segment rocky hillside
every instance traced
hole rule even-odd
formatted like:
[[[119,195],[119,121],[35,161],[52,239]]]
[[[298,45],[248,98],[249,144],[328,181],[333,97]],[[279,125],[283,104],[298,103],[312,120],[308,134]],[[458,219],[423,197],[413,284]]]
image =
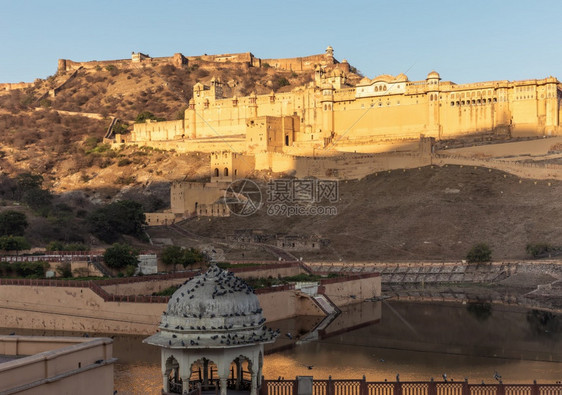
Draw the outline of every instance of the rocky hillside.
[[[313,71],[295,73],[266,67],[256,68],[245,64],[213,63],[199,60],[181,69],[171,65],[149,66],[121,70],[112,65],[94,69],[63,72],[43,80],[38,80],[32,88],[0,94],[0,169],[4,175],[14,175],[24,171],[40,172],[55,191],[127,185],[145,183],[149,180],[172,180],[204,174],[203,162],[187,162],[183,165],[174,162],[175,154],[158,153],[131,149],[119,152],[109,151],[101,142],[112,116],[123,120],[122,129],[130,129],[135,119],[140,113],[148,111],[161,120],[180,119],[192,94],[193,85],[198,82],[208,84],[213,77],[223,80],[225,96],[246,95],[254,91],[259,94],[275,91],[286,91],[310,82],[313,78]],[[57,92],[54,98],[46,94],[55,87]],[[349,80],[356,83],[360,76],[353,74]],[[158,164],[158,170],[150,166],[164,160],[168,162]]]
[[[314,72],[309,71],[297,73],[277,70],[267,66],[259,68],[237,63],[217,63],[195,60],[185,67],[176,68],[171,65],[141,66],[131,69],[123,69],[111,64],[93,69],[62,72],[43,80],[37,80],[31,88],[0,93],[0,205],[6,209],[22,211],[27,215],[30,225],[25,234],[34,246],[43,245],[53,240],[86,242],[97,242],[88,235],[85,217],[97,207],[121,199],[129,199],[142,203],[146,212],[169,206],[169,183],[175,180],[204,178],[209,176],[209,156],[205,154],[183,154],[136,147],[113,150],[102,140],[113,116],[121,119],[121,132],[131,128],[139,113],[150,112],[159,119],[171,120],[181,118],[191,96],[193,85],[198,82],[208,84],[212,78],[221,78],[225,96],[287,91],[312,81]],[[41,175],[45,206],[23,203],[17,180],[20,174]],[[350,82],[357,82],[360,77],[352,74]],[[55,97],[48,95],[51,90],[57,91]]]

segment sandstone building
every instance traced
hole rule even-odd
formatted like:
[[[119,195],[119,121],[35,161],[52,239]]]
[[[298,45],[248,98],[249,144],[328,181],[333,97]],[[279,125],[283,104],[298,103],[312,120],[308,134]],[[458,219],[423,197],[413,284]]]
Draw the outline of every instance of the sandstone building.
[[[314,70],[314,80],[289,92],[272,92],[268,94],[225,97],[222,80],[213,77],[208,84],[196,83],[183,119],[172,121],[138,123],[129,135],[115,135],[116,144],[138,144],[181,152],[194,151],[211,152],[211,182],[207,184],[175,183],[172,187],[172,207],[170,212],[148,215],[150,225],[164,224],[195,215],[225,216],[229,214],[222,197],[229,182],[249,175],[255,170],[292,173],[297,176],[324,176],[336,178],[354,178],[354,168],[369,167],[373,172],[381,169],[424,166],[431,163],[432,146],[435,141],[453,140],[483,135],[494,138],[555,136],[560,134],[562,84],[554,77],[513,81],[506,80],[460,84],[443,80],[437,72],[431,71],[423,81],[410,81],[406,75],[381,75],[372,79],[364,78],[354,85],[348,77],[351,69],[347,61],[336,61],[332,46],[323,54],[303,58],[259,60],[251,54],[213,55],[207,59],[217,62],[243,62],[252,67],[268,66],[297,71]],[[177,54],[172,58],[150,58],[142,54],[133,54],[132,62],[170,62],[178,67],[191,60]],[[355,153],[386,155],[368,159],[343,157],[343,153]],[[411,156],[396,157],[397,152]]]
[[[355,86],[346,85],[347,62],[340,63],[333,59],[333,50],[329,46],[325,56],[333,61],[315,64],[315,81],[309,85],[298,87],[289,92],[260,95],[252,94],[245,97],[223,97],[222,81],[212,78],[210,85],[196,84],[184,118],[178,121],[156,122],[135,125],[132,132],[123,142],[152,145],[189,151],[194,150],[212,151],[227,149],[240,152],[281,152],[306,155],[326,147],[385,142],[400,142],[419,139],[421,135],[439,140],[454,139],[473,134],[484,133],[513,136],[548,136],[560,133],[560,98],[562,94],[559,81],[554,77],[516,81],[495,81],[464,84],[442,81],[439,74],[432,70],[423,81],[410,81],[404,73],[397,76],[383,75],[370,79],[365,77]]]

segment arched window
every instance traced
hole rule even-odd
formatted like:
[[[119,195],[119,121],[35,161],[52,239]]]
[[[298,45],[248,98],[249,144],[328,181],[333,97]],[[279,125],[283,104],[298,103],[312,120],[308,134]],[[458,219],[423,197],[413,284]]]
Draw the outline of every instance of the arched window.
[[[214,170],[214,176],[217,177],[219,176],[219,170],[220,169],[216,168]]]
[[[224,170],[224,176],[228,176],[229,175],[229,171],[228,168],[225,167]]]

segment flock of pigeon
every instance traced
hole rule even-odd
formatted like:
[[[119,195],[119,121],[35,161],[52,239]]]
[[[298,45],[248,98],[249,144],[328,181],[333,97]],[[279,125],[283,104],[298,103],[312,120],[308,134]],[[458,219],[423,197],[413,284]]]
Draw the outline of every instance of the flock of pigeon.
[[[250,294],[254,293],[254,289],[247,284],[242,280],[233,275],[234,273],[225,271],[215,266],[214,266],[202,275],[195,281],[196,278],[184,282],[183,285],[190,283],[192,283],[192,287],[181,293],[181,298],[189,294],[189,299],[193,299],[195,295],[195,291],[200,287],[206,285],[207,281],[214,281],[214,289],[212,295],[213,300],[217,297],[224,296],[228,294],[238,293],[242,292],[243,293]],[[180,297],[176,297],[176,301],[179,302]]]
[[[185,340],[179,339],[176,334],[172,334],[172,339],[168,340],[168,346],[176,345],[187,346],[187,342],[192,346],[199,346],[202,342],[206,347],[210,343],[218,346],[219,344],[227,346],[251,344],[252,343],[273,341],[281,332],[262,326],[267,319],[257,317],[251,321],[234,325],[221,320],[216,320],[222,324],[210,325],[207,320],[207,325],[191,325],[186,321],[185,325],[172,325],[166,320],[159,326],[163,329],[185,331],[210,331],[200,335],[195,339]],[[172,296],[178,304],[184,298],[193,299],[198,289],[212,285],[213,291],[211,295],[212,299],[236,293],[253,294],[254,290],[242,280],[234,276],[233,272],[227,272],[213,265],[206,273],[182,283],[184,285],[188,284],[188,289],[183,289],[178,293],[182,296],[177,296],[178,292]],[[232,311],[220,314],[216,313],[186,312],[181,313],[184,318],[193,318],[197,319],[212,318],[252,317],[262,313],[262,309],[258,307],[249,312],[239,311]],[[213,334],[213,331],[229,330],[233,329],[246,331],[236,334]],[[169,312],[163,311],[164,316],[172,316]]]
[[[264,327],[259,330],[248,334],[217,334],[210,336],[197,336],[197,339],[189,339],[189,345],[196,347],[202,345],[207,346],[211,344],[228,346],[239,345],[244,345],[272,341],[280,334],[280,330],[273,330],[270,328]],[[187,343],[183,340],[177,338],[177,335],[173,334],[171,339],[168,340],[168,346],[181,345],[183,347],[187,347]]]

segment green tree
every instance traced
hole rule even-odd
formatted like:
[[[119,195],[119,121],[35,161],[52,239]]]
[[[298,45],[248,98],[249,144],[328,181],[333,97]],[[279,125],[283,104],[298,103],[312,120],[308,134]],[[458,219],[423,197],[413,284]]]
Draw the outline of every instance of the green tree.
[[[46,250],[49,251],[88,251],[89,247],[86,245],[82,243],[73,243],[63,244],[62,242],[58,241],[52,241],[47,245]]]
[[[144,111],[140,113],[139,113],[135,119],[135,123],[145,123],[147,119],[148,120],[163,121],[166,119],[157,117],[154,114],[149,111]]]
[[[25,190],[31,189],[40,188],[44,180],[42,175],[38,174],[34,174],[27,172],[23,172],[25,173],[21,173],[16,177],[18,186]]]
[[[88,216],[87,220],[90,226],[90,231],[101,240],[108,243],[114,242],[119,238],[120,234],[125,234],[134,236],[138,238],[142,238],[144,234],[142,226],[145,224],[145,217],[142,204],[129,200],[121,200],[99,208],[95,210]]]
[[[138,250],[129,245],[125,244],[118,243],[114,243],[111,247],[107,248],[103,255],[105,264],[111,268],[120,269],[124,268],[128,266],[132,266],[136,267],[139,263],[138,258]]]
[[[279,77],[276,82],[279,87],[281,87],[290,85],[290,82],[286,79],[288,78],[283,77]]]
[[[56,267],[56,270],[59,275],[64,278],[67,278],[72,277],[71,263],[65,262]]]
[[[192,265],[196,263],[205,262],[208,260],[206,255],[203,253],[193,248],[189,248],[191,249],[186,249],[184,252],[184,262],[181,264],[185,267],[184,268],[189,265]]]
[[[36,188],[30,189],[25,192],[22,197],[22,201],[28,205],[31,209],[43,216],[47,216],[50,210],[53,197],[51,193],[47,190]]]
[[[163,249],[161,256],[162,262],[166,265],[174,266],[178,264],[182,264],[183,260],[183,250],[180,246],[176,246],[172,245],[173,246],[168,246]]]
[[[40,278],[45,276],[45,272],[50,265],[46,262],[42,261],[38,261],[34,262],[18,262],[14,263],[15,267],[15,271],[17,275],[24,277],[35,278]]]
[[[29,249],[31,246],[29,242],[25,238],[21,236],[13,236],[4,236],[0,237],[0,250],[9,251],[19,251]]]
[[[483,243],[475,244],[468,253],[466,258],[469,263],[479,263],[490,262],[492,257],[492,252],[490,248],[487,244]]]
[[[207,258],[205,254],[193,248],[185,249],[181,247],[177,246],[167,246],[162,252],[162,262],[167,265],[182,265],[184,268],[190,265],[201,262],[206,262]]]
[[[27,219],[25,214],[23,213],[11,210],[8,210],[0,213],[0,236],[5,236],[9,235],[18,236],[23,236],[25,230],[28,225]]]
[[[67,251],[89,251],[90,248],[86,245],[82,243],[69,243],[64,245],[64,250]]]
[[[52,241],[47,245],[46,250],[49,251],[62,251],[64,250],[64,246],[62,242],[58,241]]]
[[[27,172],[21,173],[16,177],[16,182],[19,195],[19,199],[23,196],[25,192],[35,189],[40,189],[44,180],[40,174],[34,174]]]
[[[554,251],[555,249],[554,247],[546,243],[529,243],[526,247],[526,252],[534,258],[545,256],[550,252]]]

